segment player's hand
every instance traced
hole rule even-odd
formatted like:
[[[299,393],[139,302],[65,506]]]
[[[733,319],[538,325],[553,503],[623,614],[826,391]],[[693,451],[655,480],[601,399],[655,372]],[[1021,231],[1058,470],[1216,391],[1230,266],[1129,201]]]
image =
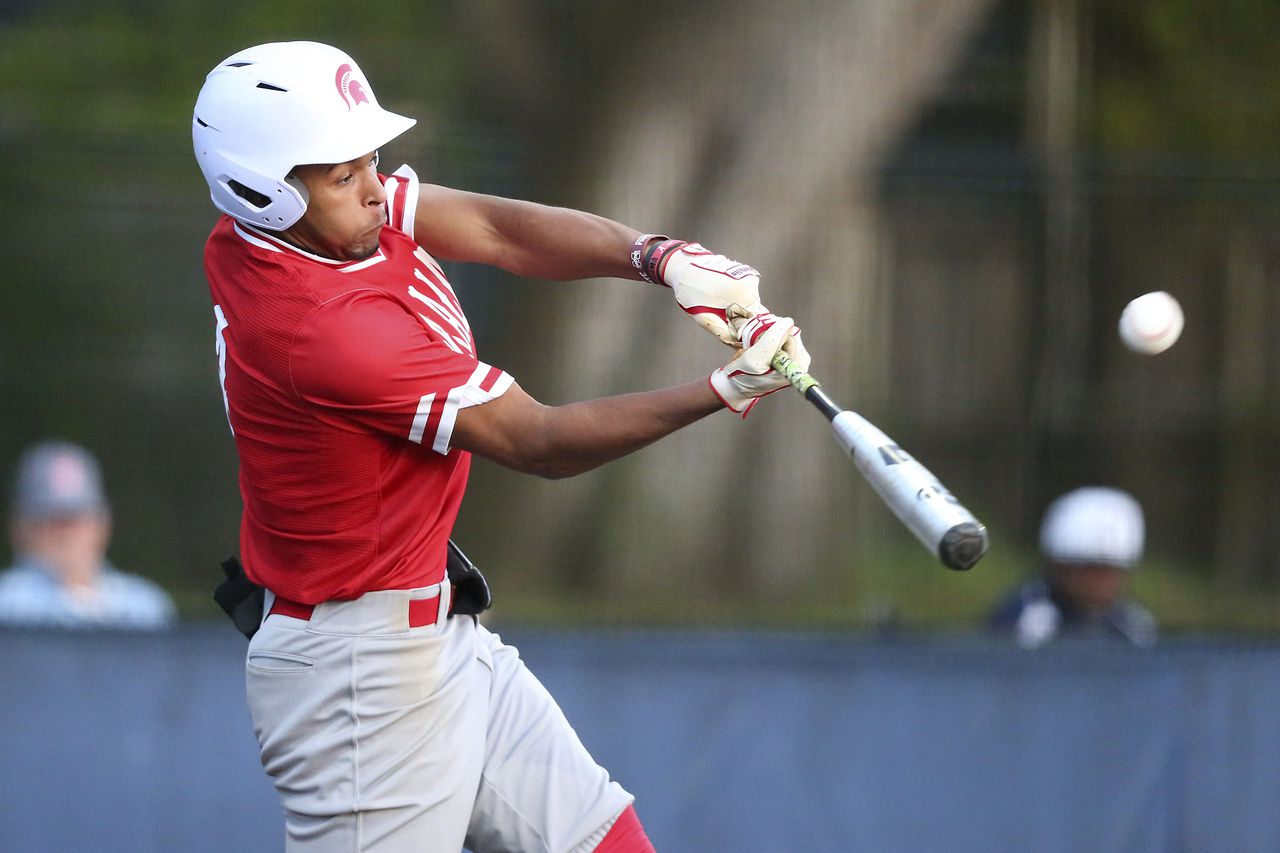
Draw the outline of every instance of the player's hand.
[[[712,373],[709,381],[713,390],[727,407],[745,417],[758,398],[782,389],[789,384],[787,379],[772,367],[772,361],[779,351],[784,351],[801,371],[808,371],[810,357],[791,318],[778,316],[767,312],[753,314],[735,303],[726,310],[726,327],[740,329],[742,347],[733,361]]]
[[[727,345],[736,348],[740,346],[739,337],[730,326],[726,314],[728,307],[737,303],[752,314],[768,313],[759,298],[759,273],[752,267],[714,253],[697,243],[686,243],[670,251],[659,270],[660,280],[672,288],[674,297],[682,309],[700,325]]]
[[[758,313],[754,313],[737,304],[732,304],[726,311],[729,326],[737,336],[741,347],[750,347],[757,341],[763,331],[779,320],[794,323],[790,318],[780,318],[765,309]],[[800,328],[793,325],[789,336],[784,339],[780,348],[802,372],[807,372],[811,362],[811,358],[803,343]]]

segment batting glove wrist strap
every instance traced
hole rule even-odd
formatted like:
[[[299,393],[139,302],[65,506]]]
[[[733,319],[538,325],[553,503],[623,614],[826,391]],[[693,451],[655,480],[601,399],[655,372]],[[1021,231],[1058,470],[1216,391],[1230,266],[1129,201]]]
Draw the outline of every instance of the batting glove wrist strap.
[[[652,242],[669,240],[666,235],[650,234],[642,234],[633,244],[630,254],[630,262],[643,280],[649,283],[662,283],[654,278],[647,272],[645,263],[646,249]]]
[[[657,283],[670,287],[670,283],[665,279],[665,261],[676,251],[689,244],[685,241],[672,239],[665,239],[653,243],[647,248],[644,254],[644,261],[647,274]]]

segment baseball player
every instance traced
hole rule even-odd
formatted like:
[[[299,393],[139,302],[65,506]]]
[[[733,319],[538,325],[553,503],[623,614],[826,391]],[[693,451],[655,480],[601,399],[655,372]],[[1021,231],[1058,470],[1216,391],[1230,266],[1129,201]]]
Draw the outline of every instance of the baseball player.
[[[192,123],[195,154],[221,216],[206,245],[205,267],[214,306],[218,375],[240,463],[242,557],[249,578],[266,588],[263,618],[249,645],[245,670],[248,702],[263,762],[284,803],[288,851],[395,853],[402,851],[652,851],[626,791],[589,756],[553,699],[522,663],[515,649],[453,607],[457,593],[445,572],[449,541],[474,453],[519,471],[557,478],[591,470],[726,407],[744,416],[757,399],[787,384],[769,365],[780,348],[806,368],[809,360],[792,320],[770,314],[759,301],[756,271],[693,244],[642,233],[595,215],[424,185],[406,165],[387,176],[378,170],[378,149],[415,123],[383,109],[353,58],[328,45],[295,41],[248,48],[216,65],[199,94]],[[479,360],[470,325],[436,258],[492,264],[520,275],[553,280],[605,276],[667,284],[683,310],[737,352],[729,363],[702,378],[665,389],[551,407],[538,403],[504,370]]]
[[[1088,486],[1077,488],[1055,499],[1045,511],[1040,532],[1040,548],[1043,566],[1039,575],[1021,584],[999,604],[988,620],[991,628],[1014,637],[1023,646],[1038,647],[1058,637],[1109,637],[1121,639],[1142,647],[1155,643],[1158,633],[1154,616],[1128,595],[1129,580],[1143,554],[1146,526],[1141,506],[1132,495],[1112,487]]]

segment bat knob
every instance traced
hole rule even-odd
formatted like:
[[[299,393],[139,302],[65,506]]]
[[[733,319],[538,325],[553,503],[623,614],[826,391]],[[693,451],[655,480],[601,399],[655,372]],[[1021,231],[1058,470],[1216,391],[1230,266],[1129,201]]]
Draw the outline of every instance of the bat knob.
[[[975,522],[963,522],[953,526],[943,536],[939,545],[939,556],[943,564],[948,568],[959,571],[967,570],[977,563],[986,552],[988,545],[988,538],[985,526]]]

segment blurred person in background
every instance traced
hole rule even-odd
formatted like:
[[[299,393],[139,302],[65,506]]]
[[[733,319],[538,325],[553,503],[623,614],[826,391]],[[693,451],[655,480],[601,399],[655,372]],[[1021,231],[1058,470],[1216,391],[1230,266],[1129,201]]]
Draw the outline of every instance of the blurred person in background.
[[[0,574],[0,625],[30,627],[146,629],[164,628],[174,620],[175,608],[169,596],[151,581],[118,571],[105,560],[111,533],[111,517],[97,461],[85,448],[52,440],[27,449],[19,463],[11,502],[10,535],[16,565]]]
[[[1021,646],[1036,647],[1060,636],[1090,636],[1119,638],[1144,647],[1156,642],[1156,623],[1149,611],[1129,598],[1128,590],[1131,574],[1143,553],[1145,529],[1142,508],[1130,494],[1108,487],[1081,487],[1062,496],[1048,506],[1040,531],[1041,574],[1020,586],[997,607],[990,619],[992,629],[1012,634]]]

